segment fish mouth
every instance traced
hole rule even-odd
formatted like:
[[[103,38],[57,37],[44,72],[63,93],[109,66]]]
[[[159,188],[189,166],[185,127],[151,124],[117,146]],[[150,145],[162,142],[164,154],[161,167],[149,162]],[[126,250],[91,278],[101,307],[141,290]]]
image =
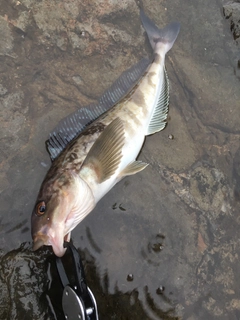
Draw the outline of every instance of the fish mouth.
[[[36,238],[33,240],[33,244],[32,249],[34,251],[36,251],[41,248],[44,244],[44,240],[40,238]]]
[[[39,234],[40,233],[33,235],[33,242],[32,249],[33,251],[37,251],[39,249],[44,245],[46,245],[48,241],[48,237],[45,235],[41,233]]]
[[[65,253],[67,249],[68,248],[64,248],[64,243],[62,240],[62,243],[58,244],[57,243],[53,243],[51,244],[52,246],[53,251],[56,256],[58,257],[62,257]]]
[[[60,237],[50,239],[45,235],[38,235],[34,237],[33,242],[32,250],[35,251],[36,251],[45,245],[48,246],[52,246],[53,251],[56,256],[58,257],[62,257],[66,251],[68,249],[64,248],[64,240],[63,236],[61,241]]]
[[[35,251],[36,251],[42,247],[43,245],[52,246],[53,251],[56,256],[61,257],[65,254],[66,250],[66,248],[64,248],[64,237],[55,237],[50,239],[45,235],[38,235],[34,237],[33,242],[32,250]]]

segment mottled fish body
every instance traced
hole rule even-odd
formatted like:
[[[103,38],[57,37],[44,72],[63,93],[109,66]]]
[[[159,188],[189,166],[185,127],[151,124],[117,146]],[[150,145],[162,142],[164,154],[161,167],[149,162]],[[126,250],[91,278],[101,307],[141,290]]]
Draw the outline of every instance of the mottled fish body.
[[[119,181],[125,176],[134,174],[144,169],[148,164],[136,160],[146,136],[162,130],[166,124],[169,96],[168,80],[164,65],[165,55],[171,48],[177,37],[179,30],[179,23],[173,23],[162,29],[158,29],[150,19],[141,10],[141,19],[153,49],[153,57],[151,63],[145,60],[138,64],[123,75],[100,100],[98,104],[91,109],[78,110],[75,114],[69,116],[56,131],[52,134],[47,142],[48,147],[53,163],[42,184],[32,216],[32,233],[34,244],[33,249],[36,250],[43,245],[51,245],[56,256],[62,256],[65,251],[63,245],[64,239],[68,240],[71,232],[95,206],[100,199]],[[124,87],[127,80],[130,87]]]

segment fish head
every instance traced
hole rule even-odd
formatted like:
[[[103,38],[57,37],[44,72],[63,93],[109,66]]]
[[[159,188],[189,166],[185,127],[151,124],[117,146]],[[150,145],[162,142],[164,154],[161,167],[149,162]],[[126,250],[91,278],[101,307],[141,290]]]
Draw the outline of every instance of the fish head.
[[[31,224],[32,228],[33,248],[34,251],[45,245],[52,246],[55,255],[59,257],[63,256],[66,250],[64,247],[64,240],[68,240],[70,233],[76,226],[95,206],[95,202],[91,190],[85,181],[80,178],[77,174],[70,172],[66,172],[53,179],[45,179],[42,185],[35,205],[32,214]]]

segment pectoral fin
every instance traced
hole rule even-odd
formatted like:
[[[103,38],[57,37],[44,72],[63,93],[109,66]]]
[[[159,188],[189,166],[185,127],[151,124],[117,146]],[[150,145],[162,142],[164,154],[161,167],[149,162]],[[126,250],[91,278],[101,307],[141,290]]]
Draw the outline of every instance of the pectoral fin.
[[[129,164],[128,165],[120,174],[119,176],[121,177],[121,178],[125,176],[132,175],[141,171],[147,167],[148,165],[149,164],[139,161],[134,161]]]
[[[110,178],[116,171],[120,163],[122,156],[122,148],[124,144],[125,138],[124,131],[124,127],[122,122],[120,118],[116,118],[106,127],[102,133],[98,138],[90,150],[83,164],[83,169],[88,168],[94,171],[97,177],[97,182],[101,183]]]

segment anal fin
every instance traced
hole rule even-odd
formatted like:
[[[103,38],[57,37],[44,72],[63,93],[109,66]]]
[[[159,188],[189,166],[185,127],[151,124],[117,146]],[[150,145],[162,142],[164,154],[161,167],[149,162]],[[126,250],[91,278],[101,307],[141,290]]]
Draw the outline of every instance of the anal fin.
[[[148,128],[147,135],[150,135],[156,132],[158,132],[164,129],[166,125],[168,113],[169,97],[169,83],[167,73],[164,67],[162,86],[160,89],[158,98],[157,99],[153,114]]]
[[[122,177],[135,174],[141,171],[147,167],[148,165],[147,163],[140,161],[134,161],[128,164],[121,172],[119,176],[122,178]]]

